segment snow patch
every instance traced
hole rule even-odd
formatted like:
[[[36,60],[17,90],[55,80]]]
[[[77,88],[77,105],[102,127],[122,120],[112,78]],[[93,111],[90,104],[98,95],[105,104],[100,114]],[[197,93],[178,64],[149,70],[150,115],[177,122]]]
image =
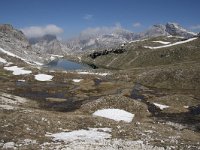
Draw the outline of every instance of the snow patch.
[[[4,64],[5,63],[6,63],[8,62],[4,59],[0,57],[0,62]]]
[[[184,106],[184,108],[188,109],[190,107],[188,106]]]
[[[95,116],[98,116],[110,119],[117,121],[120,121],[131,122],[133,118],[135,115],[126,111],[119,109],[101,109],[103,110],[98,110],[92,114]]]
[[[10,67],[4,67],[4,69],[9,71],[13,71],[13,75],[19,75],[30,74],[33,72],[29,70],[24,70],[24,69],[22,66],[21,68],[17,66],[12,66]]]
[[[155,43],[166,44],[164,45],[169,44],[170,44],[170,42],[162,41],[151,41]]]
[[[54,76],[45,74],[37,74],[36,76],[35,74],[35,79],[39,81],[51,81]]]
[[[18,80],[18,82],[25,82],[25,80]]]
[[[102,128],[89,128],[89,130],[85,130],[81,129],[82,130],[77,130],[70,132],[64,132],[52,134],[46,134],[46,136],[51,137],[53,137],[54,142],[55,141],[59,140],[57,141],[62,141],[66,142],[78,140],[85,141],[91,141],[91,140],[93,141],[107,139],[111,138],[111,134],[104,132],[110,130],[111,132],[111,129],[105,128],[106,129]]]
[[[131,43],[140,42],[145,41],[149,39],[143,39],[141,40],[137,40],[131,41],[128,43]]]
[[[3,149],[17,149],[15,147],[15,143],[13,142],[8,142],[3,145]]]
[[[158,107],[162,110],[166,108],[169,108],[169,106],[156,103],[153,103],[154,105]]]
[[[190,42],[197,39],[198,38],[193,38],[183,41],[181,41],[167,45],[160,46],[154,47],[148,46],[144,46],[144,48],[155,49],[157,49],[169,47],[182,44],[189,42]]]
[[[95,75],[106,76],[110,74],[108,73],[97,73],[84,71],[79,71],[81,72],[77,72],[78,74],[87,75],[87,74],[91,75]]]
[[[83,80],[84,79],[73,79],[72,81],[77,83]]]

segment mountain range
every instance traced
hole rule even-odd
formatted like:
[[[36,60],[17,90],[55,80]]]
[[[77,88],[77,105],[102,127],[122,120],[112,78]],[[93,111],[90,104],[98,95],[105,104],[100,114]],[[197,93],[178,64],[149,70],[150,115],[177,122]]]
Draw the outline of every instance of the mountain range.
[[[180,25],[176,23],[168,23],[165,25],[160,24],[156,25],[153,25],[152,27],[145,31],[140,33],[134,33],[130,31],[126,30],[122,28],[117,28],[114,30],[110,32],[106,33],[105,32],[101,33],[97,32],[95,35],[93,32],[92,36],[86,32],[87,33],[81,33],[79,37],[70,40],[65,43],[72,51],[81,51],[94,50],[105,48],[110,48],[117,47],[123,43],[130,42],[130,41],[139,40],[147,38],[162,36],[179,36],[185,38],[190,38],[196,35],[196,33],[190,32],[185,29]]]
[[[154,25],[144,32],[138,33],[134,33],[130,31],[124,29],[120,27],[118,27],[112,30],[98,31],[91,33],[87,32],[81,32],[79,36],[75,38],[64,41],[59,41],[56,36],[52,35],[46,35],[42,37],[32,38],[26,38],[23,32],[12,27],[11,25],[7,24],[0,25],[0,47],[7,51],[12,53],[31,62],[37,62],[44,63],[45,61],[49,61],[52,55],[62,55],[62,56],[71,54],[79,52],[87,52],[99,50],[119,47],[122,43],[154,37],[165,36],[178,36],[184,38],[190,38],[197,35],[196,33],[190,32],[185,29],[176,23],[168,23],[165,25],[160,25],[162,24]]]

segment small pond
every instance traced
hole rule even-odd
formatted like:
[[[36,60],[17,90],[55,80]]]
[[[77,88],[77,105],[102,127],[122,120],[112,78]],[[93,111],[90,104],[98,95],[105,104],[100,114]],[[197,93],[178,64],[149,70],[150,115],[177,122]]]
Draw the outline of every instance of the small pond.
[[[85,64],[83,64],[71,61],[64,59],[57,59],[59,60],[54,60],[47,64],[47,67],[55,69],[70,70],[78,70],[85,69],[83,70],[87,69],[91,69],[91,67],[89,65]]]

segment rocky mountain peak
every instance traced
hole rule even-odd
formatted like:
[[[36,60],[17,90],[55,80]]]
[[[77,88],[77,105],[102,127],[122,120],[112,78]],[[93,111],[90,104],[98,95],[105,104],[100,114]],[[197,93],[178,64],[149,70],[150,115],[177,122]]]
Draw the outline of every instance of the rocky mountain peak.
[[[1,24],[0,26],[0,30],[1,32],[5,32],[13,30],[13,26],[9,24]]]
[[[31,44],[35,44],[41,42],[41,43],[46,42],[48,43],[54,40],[57,40],[57,37],[55,35],[47,34],[41,37],[39,37],[29,38],[29,43]]]
[[[166,26],[166,33],[167,31],[170,35],[177,36],[181,36],[187,38],[193,37],[195,34],[196,36],[196,34],[187,30],[177,23],[167,23]]]
[[[11,36],[18,39],[18,40],[23,41],[27,41],[26,37],[25,36],[22,31],[15,29],[12,25],[8,24],[4,24],[0,25],[0,31],[3,35],[4,33],[4,36],[11,37]]]

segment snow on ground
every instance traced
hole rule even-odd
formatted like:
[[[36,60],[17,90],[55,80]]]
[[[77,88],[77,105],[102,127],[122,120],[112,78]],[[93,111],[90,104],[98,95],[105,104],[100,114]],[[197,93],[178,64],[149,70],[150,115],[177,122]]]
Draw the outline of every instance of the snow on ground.
[[[97,73],[84,71],[79,71],[81,72],[77,72],[78,74],[87,75],[87,74],[91,75],[95,75],[106,76],[110,74],[108,73]]]
[[[16,108],[15,107],[8,105],[1,105],[0,103],[0,109],[8,110],[12,110]]]
[[[58,58],[63,58],[65,56],[59,55],[57,55],[51,54],[50,59],[52,61]]]
[[[140,42],[148,40],[149,39],[141,39],[143,40],[139,40],[129,41],[129,43],[131,43]]]
[[[153,103],[154,105],[158,107],[162,110],[166,108],[169,108],[169,106],[156,103]]]
[[[14,64],[11,62],[9,62],[5,64],[5,66],[9,66]]]
[[[82,141],[84,140],[77,140],[68,142],[66,141],[65,143],[56,141],[49,143],[50,142],[46,142],[40,145],[41,149],[44,149],[55,150],[53,149],[62,150],[60,149],[65,150],[118,150],[116,149],[133,150],[170,150],[171,148],[158,147],[154,145],[148,145],[148,143],[144,143],[143,141],[139,140],[135,141],[131,141],[119,139],[104,139],[100,141],[99,140],[93,141],[95,140]]]
[[[17,109],[19,105],[23,104],[23,103],[27,102],[27,100],[23,98],[16,96],[5,93],[1,93],[0,91],[0,109],[9,110]]]
[[[5,63],[6,63],[8,62],[4,59],[0,57],[0,62],[4,64]]]
[[[20,82],[25,82],[25,80],[17,80]]]
[[[16,66],[13,66],[9,67],[4,67],[5,70],[12,71],[13,73],[13,75],[19,75],[30,74],[33,72],[30,70],[25,70],[23,69],[25,68]]]
[[[77,83],[83,80],[84,79],[73,79],[72,81]]]
[[[170,44],[170,42],[162,41],[151,41],[155,43],[166,44],[164,45],[169,44]]]
[[[183,41],[181,41],[167,45],[159,46],[155,47],[147,46],[143,46],[146,48],[153,49],[157,49],[169,47],[182,44],[192,41],[198,39],[196,38],[190,38],[190,39]]]
[[[50,59],[52,61],[56,59],[54,56],[51,56]]]
[[[52,75],[42,74],[37,74],[36,76],[35,74],[35,79],[39,81],[51,81],[53,77]]]
[[[110,119],[117,121],[120,121],[131,122],[133,118],[135,115],[126,111],[119,109],[101,109],[103,110],[98,110],[92,114],[95,116],[98,116]]]
[[[53,140],[56,141],[62,141],[66,142],[78,140],[87,141],[92,141],[90,140],[94,141],[98,140],[107,139],[111,138],[111,134],[110,134],[106,132],[111,131],[111,129],[105,128],[106,129],[102,128],[98,129],[99,128],[89,128],[89,130],[84,130],[84,129],[72,131],[70,132],[64,132],[52,134],[46,134],[46,136],[51,137],[53,137]]]
[[[63,55],[59,55],[51,54],[51,56],[61,58],[65,57]]]
[[[3,149],[17,149],[15,147],[15,143],[13,142],[8,142],[3,145]]]
[[[36,62],[30,62],[27,60],[12,53],[5,50],[1,48],[0,47],[0,51],[12,57],[18,58],[19,59],[27,63],[28,64],[34,65],[32,63],[36,64],[37,65],[44,65],[42,63]]]

